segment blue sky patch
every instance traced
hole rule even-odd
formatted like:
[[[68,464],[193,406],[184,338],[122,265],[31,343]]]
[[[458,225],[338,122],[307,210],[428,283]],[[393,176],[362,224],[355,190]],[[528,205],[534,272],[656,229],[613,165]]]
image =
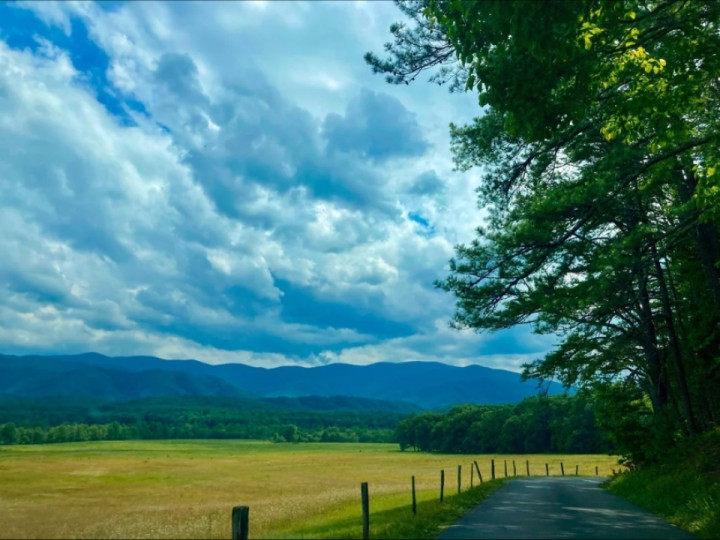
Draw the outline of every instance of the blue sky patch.
[[[31,11],[14,6],[10,3],[0,3],[0,10],[0,35],[11,48],[36,52],[40,46],[37,37],[43,38],[68,53],[75,69],[82,74],[82,78],[95,92],[98,102],[103,105],[108,112],[119,120],[123,125],[132,126],[136,125],[123,106],[125,102],[117,96],[117,91],[113,88],[106,75],[109,64],[109,56],[92,41],[82,20],[76,17],[71,18],[71,32],[68,37],[58,26],[48,26]],[[138,102],[134,101],[133,108],[138,110]]]
[[[420,230],[417,232],[422,236],[428,237],[435,234],[435,227],[431,225],[429,221],[420,214],[416,212],[408,212],[408,218],[412,221],[416,223],[421,226]]]

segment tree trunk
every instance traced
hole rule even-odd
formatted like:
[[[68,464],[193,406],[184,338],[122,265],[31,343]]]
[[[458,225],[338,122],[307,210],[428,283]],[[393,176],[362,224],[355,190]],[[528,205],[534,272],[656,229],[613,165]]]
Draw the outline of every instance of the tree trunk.
[[[667,324],[667,328],[679,386],[682,400],[683,411],[687,422],[688,430],[691,435],[697,434],[699,430],[692,406],[691,396],[688,387],[686,373],[677,332],[675,326],[674,318],[668,290],[662,267],[659,260],[655,244],[651,244],[651,251],[660,289],[663,311]]]
[[[720,321],[720,269],[718,265],[720,261],[720,241],[717,230],[711,223],[701,223],[699,219],[700,215],[697,209],[692,209],[696,224],[694,238],[697,248],[698,255],[705,274],[708,288],[715,307],[715,317]],[[698,182],[692,170],[686,167],[682,171],[683,181],[680,185],[679,194],[683,203],[691,203]]]
[[[644,337],[642,345],[648,364],[648,374],[653,390],[649,395],[656,415],[664,414],[668,403],[668,393],[667,372],[664,359],[658,346],[656,329],[653,319],[648,288],[648,278],[646,272],[642,271],[639,287],[639,296],[641,311],[640,315]]]

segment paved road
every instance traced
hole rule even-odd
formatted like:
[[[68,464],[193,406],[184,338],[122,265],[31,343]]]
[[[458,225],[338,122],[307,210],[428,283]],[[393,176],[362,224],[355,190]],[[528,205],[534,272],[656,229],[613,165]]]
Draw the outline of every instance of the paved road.
[[[639,508],[599,487],[604,478],[572,477],[551,477],[518,479],[507,482],[504,486],[454,524],[446,528],[438,538],[442,540],[459,539],[559,539],[563,538],[590,539],[692,539],[692,535]]]

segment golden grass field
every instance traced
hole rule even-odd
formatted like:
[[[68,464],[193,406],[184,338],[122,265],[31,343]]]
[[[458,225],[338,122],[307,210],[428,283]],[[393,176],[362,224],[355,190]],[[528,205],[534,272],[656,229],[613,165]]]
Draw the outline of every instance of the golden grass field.
[[[312,537],[327,524],[352,522],[357,513],[357,523],[347,535],[353,537],[360,528],[360,482],[369,482],[371,522],[373,513],[411,505],[410,480],[414,474],[420,502],[438,498],[440,470],[445,469],[445,495],[457,494],[457,465],[463,466],[463,490],[470,488],[470,464],[477,459],[484,479],[490,478],[490,460],[495,458],[497,475],[504,476],[503,460],[508,460],[508,471],[512,476],[512,459],[516,460],[518,475],[525,475],[525,459],[530,461],[531,475],[545,475],[545,463],[549,463],[551,475],[560,475],[560,461],[564,461],[566,474],[574,474],[577,463],[581,475],[595,475],[595,465],[603,477],[618,467],[616,457],[601,455],[456,455],[401,452],[395,444],[351,444],[329,443],[281,444],[259,441],[223,440],[187,440],[179,441],[111,441],[22,446],[0,446],[0,538],[231,538],[231,508],[236,505],[250,506],[250,538],[291,538]],[[340,535],[347,529],[333,529]]]

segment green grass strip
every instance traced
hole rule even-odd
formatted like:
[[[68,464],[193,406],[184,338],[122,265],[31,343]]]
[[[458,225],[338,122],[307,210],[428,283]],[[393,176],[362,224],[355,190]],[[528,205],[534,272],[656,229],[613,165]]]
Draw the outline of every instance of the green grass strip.
[[[502,486],[506,479],[495,479],[458,494],[446,495],[442,504],[437,496],[429,500],[426,491],[417,503],[417,515],[413,515],[411,506],[408,502],[409,494],[373,495],[370,485],[370,539],[433,539],[441,532],[442,528],[451,524]],[[357,504],[345,505],[300,526],[273,531],[273,537],[287,539],[362,539],[361,505],[358,497]]]
[[[619,475],[611,479],[605,487],[610,491],[682,528],[700,538],[716,539],[720,537],[720,429],[688,442],[676,451],[668,451],[665,462],[659,465],[645,467]]]
[[[611,492],[661,517],[700,538],[715,539],[720,538],[720,483],[706,476],[693,474],[688,471],[669,472],[654,468],[625,473],[610,480],[606,487]]]

